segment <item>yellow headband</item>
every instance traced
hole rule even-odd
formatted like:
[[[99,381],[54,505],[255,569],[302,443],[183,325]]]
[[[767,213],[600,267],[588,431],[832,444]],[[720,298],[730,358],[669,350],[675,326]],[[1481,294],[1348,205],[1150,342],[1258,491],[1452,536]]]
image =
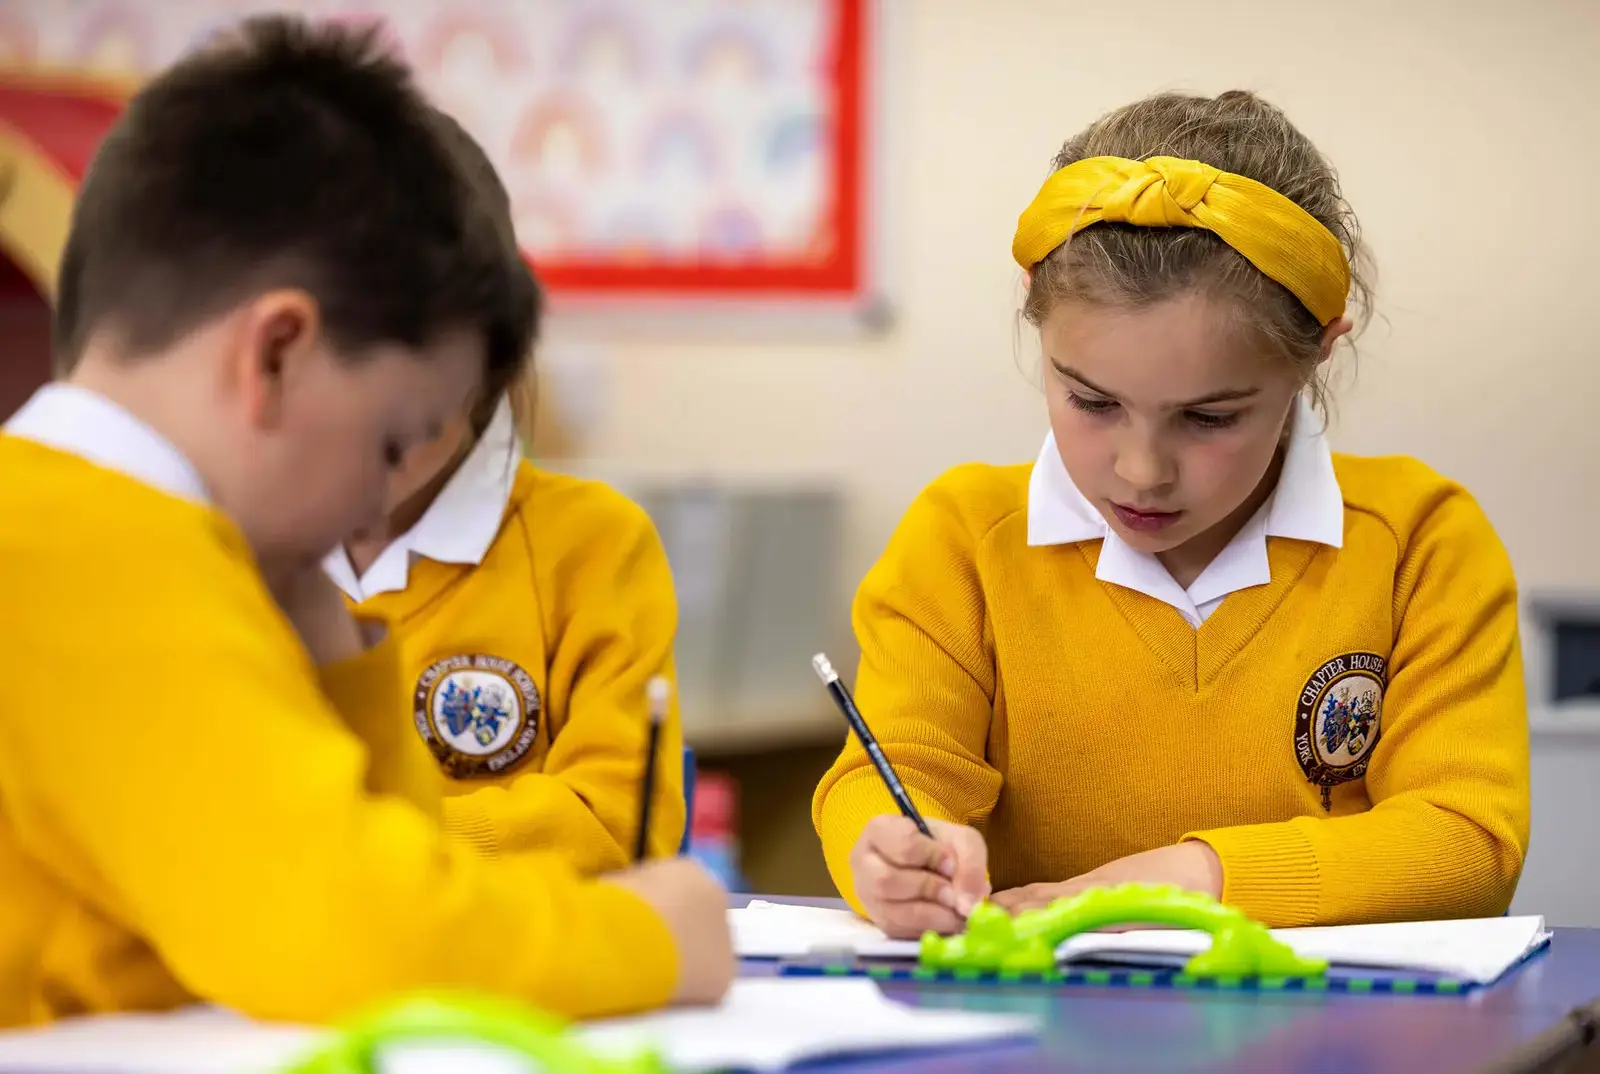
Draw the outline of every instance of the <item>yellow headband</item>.
[[[1300,206],[1262,183],[1197,161],[1158,156],[1142,161],[1107,156],[1082,159],[1052,174],[1019,220],[1012,247],[1015,260],[1029,270],[1072,235],[1100,221],[1151,227],[1196,227],[1214,232],[1261,271],[1293,293],[1324,326],[1344,315],[1350,286],[1350,268],[1339,239]]]

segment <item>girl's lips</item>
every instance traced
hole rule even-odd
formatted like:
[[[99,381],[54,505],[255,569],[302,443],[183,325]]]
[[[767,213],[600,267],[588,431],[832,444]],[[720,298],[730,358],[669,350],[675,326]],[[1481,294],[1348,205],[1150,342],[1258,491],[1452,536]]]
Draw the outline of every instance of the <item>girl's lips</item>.
[[[1112,507],[1120,522],[1128,529],[1139,532],[1154,532],[1168,527],[1181,517],[1182,512],[1154,512],[1142,511],[1113,503]]]

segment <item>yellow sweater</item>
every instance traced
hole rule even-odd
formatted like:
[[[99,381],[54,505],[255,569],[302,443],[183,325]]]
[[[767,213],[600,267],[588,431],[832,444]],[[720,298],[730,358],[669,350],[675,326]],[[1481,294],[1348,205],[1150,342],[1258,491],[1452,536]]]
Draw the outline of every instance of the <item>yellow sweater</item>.
[[[239,532],[221,514],[32,442],[0,435],[0,700],[0,1026],[35,1023],[84,1012],[167,1007],[200,998],[264,1018],[323,1021],[404,990],[428,986],[484,989],[576,1016],[650,1007],[669,999],[677,974],[677,954],[663,920],[622,887],[581,879],[563,857],[527,854],[488,861],[445,838],[409,768],[421,752],[393,715],[407,705],[390,643],[320,677],[269,595]]]
[[[436,758],[432,794],[444,798],[445,830],[487,855],[534,849],[560,850],[586,874],[618,869],[629,862],[636,836],[639,788],[648,730],[647,681],[657,674],[671,674],[676,608],[671,574],[657,533],[642,509],[604,484],[549,473],[521,464],[500,531],[479,565],[446,564],[420,558],[412,565],[407,590],[377,595],[358,607],[390,621],[399,638],[410,722]],[[653,856],[671,856],[679,846],[685,822],[680,731],[675,702],[660,743],[650,845]],[[497,724],[482,727],[482,742],[458,702],[484,683],[499,704]]]
[[[1070,879],[1114,859],[1191,837],[1207,841],[1222,858],[1225,900],[1275,927],[1498,914],[1510,903],[1528,843],[1528,745],[1515,586],[1509,561],[1485,516],[1466,493],[1413,460],[1335,457],[1346,509],[1343,549],[1278,537],[1268,541],[1272,582],[1229,595],[1197,631],[1164,602],[1095,579],[1100,542],[1029,548],[1026,537],[1029,467],[964,466],[944,476],[917,499],[856,598],[855,625],[863,653],[856,690],[862,710],[915,800],[931,816],[976,826],[987,835],[994,888]],[[855,900],[848,853],[869,817],[894,810],[876,775],[853,739],[817,790],[812,813],[839,890]]]

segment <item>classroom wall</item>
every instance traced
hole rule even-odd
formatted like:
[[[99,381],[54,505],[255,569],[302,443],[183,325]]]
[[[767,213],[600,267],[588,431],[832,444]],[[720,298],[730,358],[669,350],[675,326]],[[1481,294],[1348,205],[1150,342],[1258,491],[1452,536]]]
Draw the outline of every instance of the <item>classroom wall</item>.
[[[1512,907],[1513,914],[1542,914],[1552,925],[1600,928],[1600,854],[1596,850],[1600,805],[1600,725],[1544,728],[1534,733],[1531,753],[1532,843]]]
[[[585,450],[606,465],[713,476],[817,472],[840,481],[850,500],[844,592],[871,562],[914,493],[946,467],[966,460],[1023,461],[1035,455],[1044,427],[1043,403],[1026,374],[1032,343],[1014,321],[1019,274],[1007,256],[1012,229],[1060,142],[1104,110],[1155,90],[1254,88],[1282,105],[1338,166],[1379,261],[1379,319],[1361,342],[1358,382],[1341,393],[1335,443],[1348,451],[1415,454],[1468,485],[1481,499],[1510,548],[1525,588],[1600,587],[1600,559],[1588,553],[1600,521],[1600,438],[1590,410],[1600,381],[1591,318],[1597,280],[1588,257],[1600,236],[1600,65],[1600,4],[1592,0],[1350,0],[1334,5],[1315,0],[1079,4],[1045,0],[888,0],[882,227],[895,327],[881,338],[778,343],[696,329],[677,341],[621,342],[557,319],[549,338],[555,361],[605,366],[587,389],[600,395]]]

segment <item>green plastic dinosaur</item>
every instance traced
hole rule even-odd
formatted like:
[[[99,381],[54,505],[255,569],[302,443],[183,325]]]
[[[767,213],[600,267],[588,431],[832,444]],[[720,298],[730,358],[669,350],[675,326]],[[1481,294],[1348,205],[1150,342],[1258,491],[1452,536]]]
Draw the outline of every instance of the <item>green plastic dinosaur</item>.
[[[947,937],[929,932],[921,940],[920,963],[928,969],[1043,974],[1056,969],[1056,947],[1074,935],[1117,925],[1148,924],[1206,931],[1213,937],[1210,948],[1189,960],[1185,973],[1195,977],[1320,977],[1328,970],[1325,962],[1301,957],[1259,923],[1205,895],[1169,886],[1130,884],[1107,888],[1092,888],[1074,897],[1059,899],[1047,907],[1011,915],[991,902],[980,903],[969,916],[965,933]]]

